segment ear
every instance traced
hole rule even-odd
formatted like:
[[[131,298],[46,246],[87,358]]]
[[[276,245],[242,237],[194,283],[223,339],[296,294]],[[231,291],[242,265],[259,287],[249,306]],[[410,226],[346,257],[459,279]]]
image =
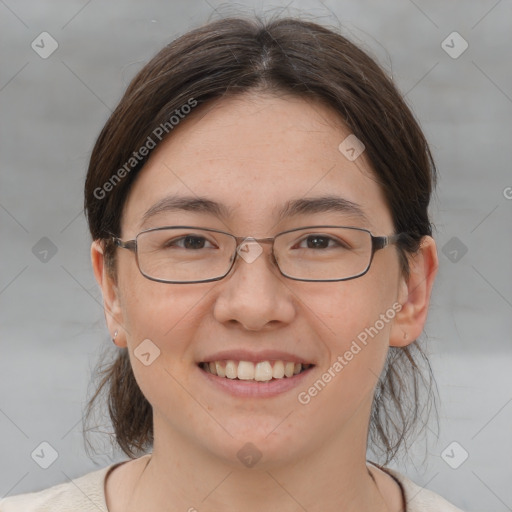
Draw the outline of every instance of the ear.
[[[431,293],[434,281],[438,268],[438,260],[435,241],[428,235],[422,238],[418,252],[409,257],[410,272],[408,279],[404,276],[401,280],[398,301],[401,305],[401,309],[397,314],[391,330],[390,341],[390,346],[402,347],[408,345],[418,338],[422,332],[426,322]]]
[[[123,328],[124,323],[117,285],[109,274],[105,262],[102,242],[96,239],[91,246],[91,257],[94,274],[97,282],[101,289],[103,297],[105,318],[111,337],[114,338],[114,333],[118,330],[118,335],[114,343],[120,347],[126,347],[126,334]]]

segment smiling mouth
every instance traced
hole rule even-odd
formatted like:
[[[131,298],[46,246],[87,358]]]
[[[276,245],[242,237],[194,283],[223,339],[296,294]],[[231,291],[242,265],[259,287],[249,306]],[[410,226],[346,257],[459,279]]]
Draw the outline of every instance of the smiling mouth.
[[[222,378],[238,380],[261,382],[269,382],[275,380],[291,378],[308,370],[314,366],[313,364],[308,364],[289,362],[280,360],[272,361],[263,361],[254,363],[250,361],[221,360],[223,361],[202,362],[198,364],[199,368],[206,372]]]

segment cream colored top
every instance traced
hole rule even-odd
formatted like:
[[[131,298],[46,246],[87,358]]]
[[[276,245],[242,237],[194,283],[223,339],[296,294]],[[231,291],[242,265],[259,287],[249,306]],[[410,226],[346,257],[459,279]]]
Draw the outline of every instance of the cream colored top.
[[[108,512],[105,496],[105,482],[108,472],[116,466],[124,462],[113,464],[102,469],[91,472],[75,479],[70,482],[61,484],[39,491],[7,497],[0,500],[0,512]],[[406,512],[464,512],[460,509],[455,507],[440,496],[425,488],[420,487],[398,472],[385,467],[377,466],[392,476],[398,482],[402,489],[406,505]],[[143,457],[149,457],[149,453]]]

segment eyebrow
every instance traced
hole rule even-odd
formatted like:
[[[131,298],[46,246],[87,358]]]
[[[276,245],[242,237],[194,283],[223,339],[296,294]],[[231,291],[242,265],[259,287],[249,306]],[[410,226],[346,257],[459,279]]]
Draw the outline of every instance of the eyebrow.
[[[141,226],[144,226],[149,219],[158,214],[165,212],[187,211],[211,214],[221,218],[226,218],[230,216],[232,212],[230,208],[223,204],[215,201],[204,198],[191,196],[167,196],[157,202],[148,209],[142,217]]]
[[[360,206],[353,202],[338,196],[332,195],[327,195],[318,197],[294,199],[289,201],[277,211],[277,216],[278,222],[282,221],[287,218],[300,215],[335,212],[350,215],[365,223],[369,223],[368,218]],[[166,212],[187,211],[210,214],[220,218],[226,219],[234,215],[235,211],[226,205],[206,198],[190,196],[167,196],[153,205],[144,213],[141,223],[141,228],[151,218],[158,214]]]
[[[336,212],[350,215],[366,223],[370,222],[368,218],[361,207],[356,203],[335,195],[328,195],[310,198],[303,198],[297,199],[287,202],[277,215],[279,222],[286,218],[304,214],[327,213]]]

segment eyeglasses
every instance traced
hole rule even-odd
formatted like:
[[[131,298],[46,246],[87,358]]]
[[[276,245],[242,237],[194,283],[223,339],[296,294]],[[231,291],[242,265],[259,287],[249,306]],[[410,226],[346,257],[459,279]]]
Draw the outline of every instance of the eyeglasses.
[[[139,269],[143,276],[157,282],[182,284],[216,281],[226,277],[234,266],[237,254],[250,264],[264,251],[260,244],[272,244],[271,258],[283,276],[297,281],[343,281],[360,277],[368,272],[375,252],[397,242],[402,234],[375,237],[369,230],[354,227],[328,226],[308,226],[284,231],[271,238],[239,237],[220,230],[189,226],[167,226],[148,229],[139,233],[134,240],[124,241],[112,235],[111,240],[118,246],[134,252]]]

